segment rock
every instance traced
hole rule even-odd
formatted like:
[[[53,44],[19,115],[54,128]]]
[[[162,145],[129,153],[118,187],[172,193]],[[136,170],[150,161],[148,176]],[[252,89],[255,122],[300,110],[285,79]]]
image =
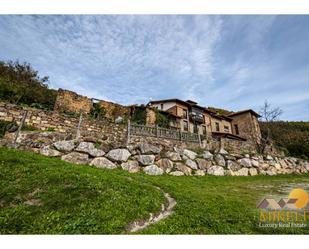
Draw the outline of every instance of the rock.
[[[252,166],[258,168],[259,166],[259,162],[257,160],[253,159],[251,161]]]
[[[92,156],[95,157],[102,157],[105,153],[104,151],[99,149],[95,148],[94,144],[90,142],[81,142],[75,150],[79,152],[82,152],[87,153]]]
[[[270,176],[273,176],[278,174],[274,171],[270,169],[266,171],[266,174]]]
[[[154,155],[140,155],[136,156],[136,158],[141,164],[145,166],[146,165],[150,165],[154,163],[155,157]]]
[[[205,151],[202,156],[204,157],[202,158],[209,160],[213,160],[213,154],[208,151]]]
[[[273,157],[269,155],[267,155],[265,159],[268,161],[272,161],[273,159]]]
[[[73,163],[80,164],[87,164],[89,160],[89,158],[87,154],[85,154],[77,152],[72,152],[66,155],[63,155],[61,158],[61,160]]]
[[[51,149],[49,145],[47,146],[45,146],[40,149],[40,154],[44,155],[45,156],[55,157],[56,156],[60,156],[61,154],[60,152],[54,149]]]
[[[198,168],[196,162],[190,159],[187,159],[185,164],[191,168],[192,169],[197,170]]]
[[[196,157],[197,155],[198,154],[190,150],[186,149],[184,149],[183,152],[183,154],[189,158],[189,159],[194,160]]]
[[[281,169],[281,165],[279,163],[275,163],[274,166],[277,170],[280,170]]]
[[[192,169],[186,166],[182,163],[176,163],[175,166],[175,168],[179,171],[183,172],[185,175],[191,175]]]
[[[245,154],[245,158],[250,158],[250,155],[249,154]]]
[[[195,160],[197,164],[199,169],[204,170],[205,170],[212,166],[212,162],[210,161],[205,160],[205,159],[198,158]]]
[[[233,171],[237,171],[242,168],[241,167],[238,163],[237,163],[234,161],[228,160],[227,163],[227,168]]]
[[[269,164],[265,163],[259,163],[259,168],[263,169],[264,170],[268,169],[270,167]]]
[[[183,172],[179,171],[172,171],[174,172],[170,172],[169,174],[175,176],[182,176],[185,174]]]
[[[146,166],[143,170],[146,174],[151,175],[161,175],[165,172],[162,169],[155,165],[148,165],[150,166]]]
[[[133,160],[129,160],[128,162],[123,162],[121,165],[122,169],[127,171],[131,173],[135,173],[140,171],[140,168],[138,162]]]
[[[223,166],[224,168],[225,164],[225,160],[223,156],[219,154],[216,154],[214,158],[217,165],[218,163],[219,166]]]
[[[167,156],[170,160],[175,161],[180,161],[182,160],[180,154],[176,152],[168,152],[170,151],[166,152],[166,158]]]
[[[252,164],[250,159],[248,158],[241,158],[243,159],[239,159],[238,161],[241,166],[249,168],[252,167]]]
[[[119,162],[123,162],[128,160],[128,159],[131,155],[129,151],[126,149],[114,149],[112,150],[111,150],[107,153],[106,157],[113,161]]]
[[[258,172],[256,168],[250,168],[249,170],[249,174],[252,176],[254,176],[258,174]]]
[[[206,173],[202,170],[196,170],[195,173],[196,176],[204,176],[205,174]]]
[[[64,151],[68,152],[72,151],[75,147],[75,143],[74,140],[67,140],[69,141],[61,140],[63,141],[58,141],[53,144],[56,149],[60,151]]]
[[[237,175],[240,176],[248,176],[249,171],[248,168],[241,168],[241,169],[237,171]]]
[[[161,159],[156,162],[157,165],[167,173],[171,172],[171,171],[173,167],[173,162],[170,160],[166,158],[162,159]]]
[[[142,154],[159,154],[161,152],[161,148],[158,146],[153,145],[148,143],[141,143],[139,146],[139,148]]]
[[[91,162],[90,165],[94,166],[98,168],[114,169],[117,168],[117,165],[116,165],[112,162],[106,158],[104,157],[96,157],[98,158],[94,158]]]
[[[224,155],[225,160],[229,160],[236,161],[236,157],[232,156],[228,154],[226,155]]]
[[[222,155],[225,155],[230,154],[224,149],[222,148],[217,152]]]
[[[214,166],[210,167],[207,171],[207,174],[218,176],[223,176],[225,172],[223,167],[219,166]]]

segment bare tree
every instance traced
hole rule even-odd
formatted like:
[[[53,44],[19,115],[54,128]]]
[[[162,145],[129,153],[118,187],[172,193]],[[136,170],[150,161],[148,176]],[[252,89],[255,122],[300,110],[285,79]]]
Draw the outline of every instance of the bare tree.
[[[264,127],[265,125],[267,129],[267,133],[262,134],[262,137],[259,145],[258,146],[259,149],[261,153],[264,153],[267,145],[271,143],[271,133],[269,125],[269,123],[276,121],[277,121],[283,112],[281,108],[277,107],[275,107],[273,108],[270,103],[266,100],[265,100],[264,104],[260,109],[259,113],[261,117],[260,120],[264,122]]]
[[[262,121],[268,122],[272,122],[276,121],[283,112],[279,107],[272,108],[271,104],[266,100],[265,99],[264,105],[260,108],[260,112],[259,113],[261,117]]]

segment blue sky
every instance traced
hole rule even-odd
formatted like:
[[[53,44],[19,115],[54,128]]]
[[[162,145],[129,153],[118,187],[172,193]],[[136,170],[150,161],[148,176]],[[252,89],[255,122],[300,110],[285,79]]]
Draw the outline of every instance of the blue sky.
[[[38,16],[25,16],[3,15],[0,18],[0,60],[17,60],[30,62],[39,72],[41,76],[50,76],[50,87],[69,89],[88,96],[113,101],[123,104],[146,103],[150,100],[169,98],[192,99],[204,106],[213,106],[236,111],[251,108],[258,110],[266,98],[274,106],[280,106],[284,112],[280,119],[309,121],[309,16],[274,16],[264,15],[260,16],[174,15],[151,15]]]

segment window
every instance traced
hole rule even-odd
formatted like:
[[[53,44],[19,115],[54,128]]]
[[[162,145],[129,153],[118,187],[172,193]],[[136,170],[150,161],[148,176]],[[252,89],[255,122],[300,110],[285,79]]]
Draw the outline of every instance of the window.
[[[228,126],[224,126],[224,132],[229,132],[229,127]]]
[[[188,113],[186,109],[182,109],[182,118],[187,119],[188,117]]]
[[[184,131],[188,131],[188,121],[184,120],[183,121],[183,129]]]
[[[198,128],[197,124],[193,124],[193,133],[198,133]]]
[[[202,131],[203,135],[206,135],[207,131],[206,126],[203,125],[202,127]]]
[[[163,110],[164,104],[161,104],[161,110]]]
[[[234,125],[235,133],[237,135],[239,135],[239,129],[237,124]]]
[[[219,123],[217,122],[215,123],[216,127],[216,131],[219,132],[220,130]]]

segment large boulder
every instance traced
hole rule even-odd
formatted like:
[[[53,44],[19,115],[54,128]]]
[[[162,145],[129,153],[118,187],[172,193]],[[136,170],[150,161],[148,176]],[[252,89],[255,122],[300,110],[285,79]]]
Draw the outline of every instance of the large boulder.
[[[186,149],[184,149],[183,152],[184,155],[190,159],[193,160],[196,158],[197,155],[198,154],[190,150]]]
[[[204,170],[205,170],[212,166],[212,162],[205,159],[199,158],[198,158],[195,160],[197,164],[199,169]]]
[[[139,163],[138,162],[133,160],[129,160],[128,162],[123,162],[121,165],[122,169],[127,171],[131,173],[135,173],[140,171]]]
[[[223,167],[219,166],[214,166],[210,167],[207,171],[207,174],[218,176],[224,176],[224,174],[225,172]]]
[[[89,160],[89,156],[86,154],[81,153],[77,152],[72,152],[66,155],[63,155],[61,158],[61,160],[77,164],[87,164]]]
[[[196,170],[195,173],[196,176],[204,176],[205,174],[206,173],[202,170]]]
[[[70,140],[66,141],[67,140],[61,140],[63,141],[58,141],[54,143],[53,144],[56,149],[60,151],[70,152],[71,151],[75,148],[75,142],[74,140]]]
[[[245,168],[241,168],[241,169],[237,171],[237,175],[240,176],[248,176],[249,170],[250,169],[243,167]]]
[[[122,162],[127,161],[130,156],[131,156],[130,152],[126,149],[112,149],[114,150],[110,150],[106,155],[107,158],[113,161],[118,162]]]
[[[177,169],[177,170],[182,172],[186,175],[191,175],[192,169],[188,167],[182,163],[176,163],[175,165],[175,169]]]
[[[252,166],[256,168],[260,167],[259,166],[259,162],[257,160],[253,159],[251,161]]]
[[[102,157],[105,153],[104,151],[99,149],[95,148],[94,144],[90,142],[81,142],[75,150],[79,152],[82,152],[87,153],[92,156],[95,157]]]
[[[98,157],[96,158],[95,158],[91,161],[90,165],[94,166],[98,168],[114,169],[117,168],[117,165],[112,162],[106,158],[104,157]]]
[[[228,160],[227,163],[227,168],[233,171],[237,171],[242,168],[241,167],[239,164],[234,161],[230,160]]]
[[[198,168],[196,162],[190,159],[187,159],[185,163],[186,165],[192,169],[197,170]]]
[[[153,155],[137,155],[136,158],[140,164],[144,165],[144,166],[153,164],[155,159],[155,156]]]
[[[256,168],[250,168],[249,170],[249,174],[252,176],[254,176],[258,174],[258,172]]]
[[[156,146],[148,143],[141,143],[139,146],[139,148],[142,154],[158,154],[162,151],[161,150],[160,146]]]
[[[264,158],[268,161],[272,161],[273,159],[273,157],[269,155],[268,155]]]
[[[157,165],[167,173],[171,172],[171,171],[173,167],[173,162],[170,160],[166,158],[162,159],[161,159],[156,162]]]
[[[222,148],[217,152],[222,155],[225,155],[230,154],[224,149]]]
[[[48,156],[53,157],[62,155],[60,154],[62,153],[58,151],[54,149],[53,149],[48,145],[49,146],[45,146],[40,149],[40,154],[45,155],[43,156]]]
[[[162,169],[155,165],[150,165],[145,167],[144,166],[143,170],[146,174],[151,175],[161,175],[165,172]]]
[[[241,158],[243,159],[239,159],[238,162],[241,166],[249,168],[252,167],[252,164],[250,159],[248,158]]]
[[[183,172],[179,171],[175,171],[168,173],[173,176],[182,176],[185,174]]]
[[[173,161],[180,161],[182,160],[180,154],[176,152],[171,152],[169,151],[165,153],[166,157]]]
[[[225,165],[225,160],[223,156],[219,154],[216,154],[214,158],[217,165],[222,166],[224,167]]]
[[[205,151],[202,155],[203,158],[209,160],[213,160],[213,154],[208,151]]]

